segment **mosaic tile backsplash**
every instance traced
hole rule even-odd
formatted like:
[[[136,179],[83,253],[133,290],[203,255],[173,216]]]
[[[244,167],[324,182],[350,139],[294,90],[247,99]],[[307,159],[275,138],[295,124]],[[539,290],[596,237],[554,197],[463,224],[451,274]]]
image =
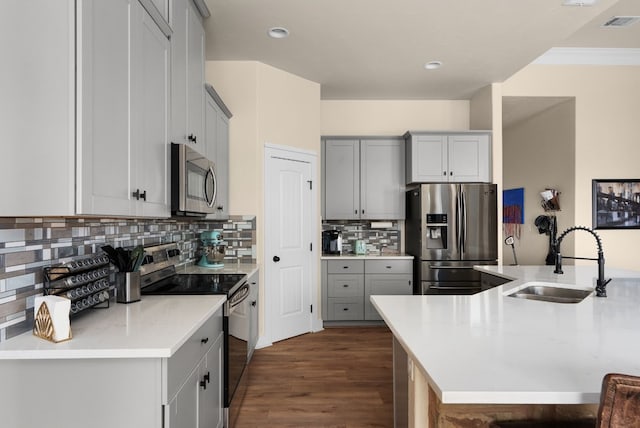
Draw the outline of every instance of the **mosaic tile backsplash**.
[[[367,253],[373,255],[395,255],[401,253],[401,233],[399,221],[390,222],[392,227],[384,228],[370,228],[371,221],[324,221],[322,225],[322,230],[338,230],[342,232],[342,254],[349,254],[354,253],[355,240],[365,240]]]
[[[226,244],[225,263],[256,263],[256,249],[255,216],[231,216],[229,220],[179,219],[130,219],[68,218],[0,218],[0,342],[32,329],[33,325],[33,306],[35,296],[42,294],[43,280],[43,267],[66,262],[102,251],[101,247],[107,244],[112,246],[129,248],[138,245],[146,246],[177,241],[182,253],[182,262],[187,263],[201,255],[199,235],[204,230],[219,230]]]

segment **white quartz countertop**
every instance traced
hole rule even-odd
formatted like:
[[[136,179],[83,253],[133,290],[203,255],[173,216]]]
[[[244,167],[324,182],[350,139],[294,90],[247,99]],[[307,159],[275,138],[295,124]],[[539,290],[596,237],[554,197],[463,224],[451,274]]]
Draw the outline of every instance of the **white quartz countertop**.
[[[473,296],[371,296],[373,304],[416,365],[426,376],[430,385],[443,403],[546,404],[598,403],[603,375],[611,372],[640,375],[640,272],[606,268],[606,276],[613,279],[607,286],[608,298],[588,297],[578,304],[564,304],[513,298],[506,296],[529,281],[553,282],[567,287],[593,290],[598,269],[594,266],[564,266],[564,275],[553,274],[553,266],[477,266],[476,270],[515,280]]]
[[[394,260],[412,260],[414,257],[411,255],[402,254],[390,255],[370,254],[366,255],[345,254],[341,255],[322,255],[321,258],[323,260],[368,260],[366,259],[375,260],[385,259]]]
[[[177,273],[182,274],[218,274],[222,273],[227,274],[234,274],[239,273],[246,274],[250,276],[259,269],[259,265],[255,264],[241,263],[226,263],[220,268],[212,268],[202,267],[195,265],[185,265],[181,266],[176,269]]]
[[[71,320],[73,338],[67,342],[53,343],[37,337],[29,332],[0,343],[0,359],[70,359],[93,358],[162,358],[172,356],[191,335],[225,303],[226,296],[216,295],[200,296],[151,296],[143,295],[141,301],[127,304],[121,304],[111,300],[111,307],[107,309],[96,309]]]

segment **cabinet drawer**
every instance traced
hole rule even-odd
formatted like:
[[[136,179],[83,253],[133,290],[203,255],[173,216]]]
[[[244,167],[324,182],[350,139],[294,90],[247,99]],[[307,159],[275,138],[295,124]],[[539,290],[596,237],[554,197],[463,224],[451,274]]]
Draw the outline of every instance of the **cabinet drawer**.
[[[179,390],[182,385],[197,364],[216,341],[223,331],[222,312],[222,307],[210,318],[178,349],[174,355],[166,360],[167,399],[169,402]]]
[[[408,274],[397,274],[393,275],[379,274],[366,275],[365,285],[364,304],[364,314],[365,320],[382,320],[382,318],[374,307],[371,301],[371,296],[378,295],[413,295],[413,282],[412,275]]]
[[[386,273],[393,274],[412,274],[413,268],[413,260],[382,259],[384,260],[365,260],[365,270],[367,274],[382,274]]]
[[[328,287],[328,297],[359,297],[363,296],[364,288],[364,276],[360,274],[348,274],[342,275],[338,274],[328,275],[327,285]]]
[[[363,320],[364,314],[363,298],[328,298],[328,310],[329,320]]]
[[[355,274],[359,273],[360,274],[364,273],[364,260],[328,260],[328,274],[342,274],[346,273]]]

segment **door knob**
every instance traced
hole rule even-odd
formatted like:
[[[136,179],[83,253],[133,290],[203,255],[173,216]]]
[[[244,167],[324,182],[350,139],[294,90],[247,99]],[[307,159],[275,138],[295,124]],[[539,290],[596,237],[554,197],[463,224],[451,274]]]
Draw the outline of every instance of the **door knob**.
[[[281,259],[277,256],[274,256],[273,259],[274,262],[279,262],[280,260]]]

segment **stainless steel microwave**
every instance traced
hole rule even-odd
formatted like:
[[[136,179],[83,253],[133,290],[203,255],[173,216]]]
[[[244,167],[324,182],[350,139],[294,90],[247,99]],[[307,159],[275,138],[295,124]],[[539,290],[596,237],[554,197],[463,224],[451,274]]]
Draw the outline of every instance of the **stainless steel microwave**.
[[[171,143],[171,210],[173,215],[182,216],[202,216],[217,211],[214,206],[217,192],[217,185],[214,162],[208,159],[197,151],[184,144]]]

